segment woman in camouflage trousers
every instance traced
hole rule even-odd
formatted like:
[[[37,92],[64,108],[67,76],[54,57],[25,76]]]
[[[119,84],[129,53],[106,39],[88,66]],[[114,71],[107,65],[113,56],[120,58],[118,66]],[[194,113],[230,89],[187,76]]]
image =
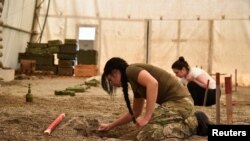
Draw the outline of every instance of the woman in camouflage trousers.
[[[141,141],[166,140],[175,138],[178,139],[184,139],[196,134],[197,130],[198,122],[194,112],[194,105],[191,97],[188,91],[178,80],[175,76],[158,67],[148,64],[137,63],[128,65],[126,61],[121,58],[113,57],[105,63],[104,71],[102,75],[102,86],[105,91],[112,95],[114,92],[115,87],[122,87],[125,101],[127,105],[128,111],[122,115],[122,116],[110,123],[101,123],[97,131],[108,131],[116,127],[133,121],[138,129],[140,130],[135,139],[133,140]],[[133,106],[131,106],[128,93],[129,83],[133,92]],[[146,105],[144,113],[144,104]]]

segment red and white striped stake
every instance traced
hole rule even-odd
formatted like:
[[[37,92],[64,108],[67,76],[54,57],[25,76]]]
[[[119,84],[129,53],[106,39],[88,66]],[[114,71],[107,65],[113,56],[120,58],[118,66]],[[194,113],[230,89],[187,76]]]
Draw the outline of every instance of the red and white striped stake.
[[[227,117],[227,123],[230,124],[232,123],[232,117],[233,113],[232,106],[232,84],[231,77],[225,77],[225,87],[226,97],[226,101]]]
[[[50,134],[54,129],[62,120],[65,116],[65,113],[63,113],[59,115],[49,126],[44,132],[45,133],[46,133]]]
[[[216,124],[220,124],[220,97],[221,93],[220,86],[220,73],[216,73]]]
[[[235,91],[237,91],[237,85],[238,87],[237,78],[237,69],[235,69]]]

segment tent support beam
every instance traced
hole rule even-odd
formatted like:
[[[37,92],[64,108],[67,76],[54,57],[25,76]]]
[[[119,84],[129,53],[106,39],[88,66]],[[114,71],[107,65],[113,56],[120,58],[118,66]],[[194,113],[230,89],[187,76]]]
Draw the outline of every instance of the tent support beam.
[[[146,20],[146,24],[145,27],[146,25],[145,30],[146,30],[145,35],[145,41],[146,53],[145,51],[146,59],[146,63],[149,63],[149,54],[150,50],[149,52],[150,48],[150,40],[151,36],[150,38],[151,32],[151,27],[152,21],[150,20]]]
[[[32,32],[25,30],[15,27],[5,24],[4,23],[3,27],[6,28],[14,30],[25,33],[31,34]]]
[[[208,73],[212,74],[210,73],[212,73],[212,63],[213,49],[213,32],[214,28],[213,30],[214,25],[214,21],[212,20],[210,20],[209,23],[209,27],[208,31],[209,29],[208,34],[209,34],[208,49],[208,61],[207,59],[208,63],[208,67],[207,65],[208,71],[207,69]]]
[[[30,38],[30,42],[35,42],[38,34],[37,35],[36,30],[39,24],[38,21],[38,15],[40,11],[40,5],[42,4],[39,4],[43,1],[39,0],[36,0],[34,11],[33,19],[32,28],[31,32],[32,31]]]

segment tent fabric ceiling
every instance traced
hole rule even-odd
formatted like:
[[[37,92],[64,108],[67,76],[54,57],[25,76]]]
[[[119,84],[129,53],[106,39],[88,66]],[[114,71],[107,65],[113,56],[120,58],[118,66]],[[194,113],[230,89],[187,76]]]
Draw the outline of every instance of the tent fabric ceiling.
[[[40,7],[40,11],[38,19],[39,23],[37,27],[36,32],[40,33],[45,20],[46,22],[41,42],[46,42],[53,39],[78,38],[77,31],[79,26],[84,25],[97,27],[97,36],[95,49],[99,52],[98,64],[101,74],[104,63],[111,57],[118,56],[125,58],[129,63],[140,62],[147,62],[161,67],[172,73],[171,64],[180,56],[184,56],[191,66],[199,66],[213,74],[219,72],[228,75],[234,75],[235,69],[238,69],[238,84],[244,86],[250,86],[250,66],[247,57],[250,52],[250,0],[156,0],[63,0],[49,0],[38,0]],[[27,43],[30,39],[30,35],[33,21],[34,8],[36,4],[36,0],[22,0],[18,1],[12,0],[8,0],[5,4],[2,17],[4,22],[5,27],[3,31],[4,41],[3,39],[4,51],[3,62],[5,66],[18,68],[17,57],[18,52],[24,52]],[[17,31],[7,27],[15,27],[28,32]],[[48,14],[46,15],[48,4],[50,4]]]
[[[94,17],[99,18],[124,19],[128,19],[128,15],[132,19],[150,19],[157,20],[161,17],[164,19],[174,19],[172,20],[181,19],[196,19],[197,16],[199,16],[203,19],[221,19],[221,16],[224,15],[230,19],[241,19],[248,18],[250,13],[249,7],[250,3],[249,0],[199,0],[142,0],[83,0],[64,0],[63,2],[60,0],[52,0],[49,15],[58,16]],[[46,7],[48,0],[46,0],[43,6],[43,11],[42,9],[41,14],[46,14]]]

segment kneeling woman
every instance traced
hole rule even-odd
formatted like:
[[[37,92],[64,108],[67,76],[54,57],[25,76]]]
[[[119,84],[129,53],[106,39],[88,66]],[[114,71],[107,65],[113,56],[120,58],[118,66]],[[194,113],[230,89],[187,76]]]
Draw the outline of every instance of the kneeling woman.
[[[197,119],[194,113],[194,105],[189,93],[184,86],[180,84],[177,78],[164,70],[160,68],[147,64],[142,64],[140,63],[128,65],[126,61],[120,58],[116,57],[112,58],[106,63],[102,77],[102,88],[110,94],[113,94],[114,87],[122,87],[125,100],[129,111],[125,113],[111,123],[103,123],[99,126],[98,131],[108,131],[116,127],[127,123],[133,121],[140,130],[135,140],[160,140],[170,138],[179,138],[183,139],[195,134],[196,134],[198,124]],[[133,106],[131,107],[128,94],[128,84],[130,84],[132,88],[134,98],[133,99]],[[143,107],[146,102],[146,111],[143,113]],[[155,108],[157,103],[159,106]]]
[[[181,82],[182,81],[184,85],[186,85],[188,89],[191,94],[194,101],[194,105],[202,106],[204,104],[204,100],[205,94],[206,89],[209,89],[208,90],[207,95],[207,101],[205,101],[206,106],[210,106],[215,104],[216,102],[216,83],[214,79],[206,72],[203,70],[199,68],[190,68],[189,64],[185,61],[184,57],[180,56],[179,59],[172,64],[172,68],[177,77],[181,78]],[[209,86],[207,83],[209,82]],[[207,88],[207,84],[208,86],[208,88]]]

